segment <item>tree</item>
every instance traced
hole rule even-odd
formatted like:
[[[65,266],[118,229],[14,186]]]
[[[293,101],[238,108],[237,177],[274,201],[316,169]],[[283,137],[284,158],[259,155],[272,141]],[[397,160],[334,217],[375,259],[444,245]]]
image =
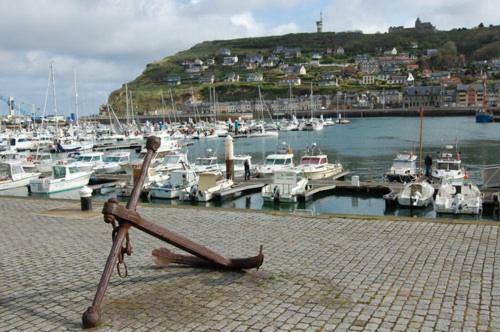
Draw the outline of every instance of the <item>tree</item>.
[[[478,28],[484,28],[484,24],[481,22],[478,26]]]

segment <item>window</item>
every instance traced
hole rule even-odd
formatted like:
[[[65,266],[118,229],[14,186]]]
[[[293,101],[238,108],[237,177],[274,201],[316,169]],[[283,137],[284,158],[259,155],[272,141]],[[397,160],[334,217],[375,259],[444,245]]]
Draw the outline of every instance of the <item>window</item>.
[[[80,170],[76,167],[70,167],[69,169],[69,173],[72,174],[74,174],[80,172]]]
[[[65,178],[66,174],[66,168],[63,166],[54,166],[53,169],[53,174],[55,179]]]
[[[266,159],[266,165],[273,165],[275,161],[274,159]]]
[[[9,179],[9,165],[7,164],[0,164],[0,180],[5,180]]]

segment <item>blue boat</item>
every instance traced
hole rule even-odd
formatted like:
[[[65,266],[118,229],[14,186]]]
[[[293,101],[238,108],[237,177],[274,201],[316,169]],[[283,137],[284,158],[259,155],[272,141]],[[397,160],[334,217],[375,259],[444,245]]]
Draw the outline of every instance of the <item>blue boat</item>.
[[[494,117],[492,112],[486,111],[482,109],[482,110],[477,111],[475,116],[476,122],[477,123],[489,123],[493,122]]]

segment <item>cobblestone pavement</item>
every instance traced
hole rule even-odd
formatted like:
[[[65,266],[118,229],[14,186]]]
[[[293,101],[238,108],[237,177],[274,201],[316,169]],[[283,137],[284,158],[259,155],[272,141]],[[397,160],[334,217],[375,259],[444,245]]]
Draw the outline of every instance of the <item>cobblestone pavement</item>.
[[[255,255],[260,244],[264,245],[265,261],[260,271],[236,272],[220,272],[184,267],[154,268],[150,251],[164,244],[135,229],[130,234],[135,253],[127,259],[130,277],[121,279],[114,275],[103,305],[103,324],[99,329],[130,331],[153,330],[189,331],[208,330],[236,331],[247,330],[280,330],[339,331],[352,330],[439,331],[470,330],[491,331],[500,328],[500,296],[499,227],[495,225],[402,221],[395,222],[305,217],[243,211],[185,208],[142,207],[138,210],[144,216],[229,256]],[[77,211],[77,202],[0,198],[0,331],[19,330],[47,331],[80,329],[82,312],[90,305],[111,244],[110,230],[99,213],[83,214]]]

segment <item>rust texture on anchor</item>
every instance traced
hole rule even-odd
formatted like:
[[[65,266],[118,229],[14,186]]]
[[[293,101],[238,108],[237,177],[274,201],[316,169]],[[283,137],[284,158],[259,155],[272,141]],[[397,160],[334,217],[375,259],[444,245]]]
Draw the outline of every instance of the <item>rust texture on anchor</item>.
[[[124,277],[128,275],[127,267],[125,263],[125,255],[131,256],[132,252],[129,235],[129,228],[134,227],[152,236],[168,243],[191,254],[183,255],[174,253],[168,249],[162,248],[153,250],[153,255],[157,266],[165,266],[172,263],[211,268],[235,270],[258,268],[262,265],[264,257],[262,253],[262,245],[257,256],[243,258],[227,258],[187,238],[143,218],[135,211],[139,200],[148,169],[154,156],[160,145],[160,138],[152,136],[148,138],[146,145],[147,153],[143,161],[140,175],[135,184],[126,207],[120,205],[117,200],[111,199],[105,203],[103,209],[104,221],[113,227],[112,236],[113,243],[92,304],[84,313],[82,317],[83,328],[91,328],[97,326],[101,317],[100,307],[115,267],[119,276]]]

